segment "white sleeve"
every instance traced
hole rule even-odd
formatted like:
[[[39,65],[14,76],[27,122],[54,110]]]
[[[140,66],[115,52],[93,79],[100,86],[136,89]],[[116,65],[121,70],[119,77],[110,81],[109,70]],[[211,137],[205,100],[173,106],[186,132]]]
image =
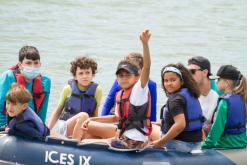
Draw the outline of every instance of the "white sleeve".
[[[119,117],[117,106],[116,104],[115,106],[115,110],[114,114],[118,117]]]
[[[134,86],[131,93],[130,99],[130,103],[133,105],[138,106],[142,105],[148,101],[148,95],[149,89],[147,84],[149,83],[145,84],[147,85],[143,88],[141,87],[141,83],[140,79],[139,79]]]

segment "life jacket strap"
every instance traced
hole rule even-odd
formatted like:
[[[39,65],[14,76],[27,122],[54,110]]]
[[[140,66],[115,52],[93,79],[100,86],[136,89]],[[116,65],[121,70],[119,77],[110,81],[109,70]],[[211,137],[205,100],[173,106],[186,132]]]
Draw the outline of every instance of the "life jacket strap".
[[[240,123],[239,123],[235,125],[230,127],[226,127],[226,129],[238,129],[245,128],[247,126]]]
[[[81,94],[77,94],[73,93],[70,95],[78,98],[89,97],[94,97],[94,95],[89,95],[85,93]]]
[[[205,117],[204,116],[200,116],[196,118],[194,118],[189,120],[188,122],[192,122],[199,121],[204,122],[205,121]]]

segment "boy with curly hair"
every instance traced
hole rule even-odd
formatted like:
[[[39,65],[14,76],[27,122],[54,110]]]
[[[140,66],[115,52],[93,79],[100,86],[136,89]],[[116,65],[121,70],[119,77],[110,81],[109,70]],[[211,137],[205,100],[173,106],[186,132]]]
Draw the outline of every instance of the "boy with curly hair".
[[[57,131],[58,133],[67,137],[72,136],[74,127],[80,127],[81,125],[79,118],[95,117],[98,116],[98,110],[102,96],[102,87],[92,81],[97,71],[97,63],[93,58],[85,56],[81,56],[76,58],[75,60],[71,62],[71,66],[70,71],[74,79],[69,80],[68,85],[65,86],[62,91],[57,108],[54,110],[48,123],[48,128],[52,129],[59,118]]]

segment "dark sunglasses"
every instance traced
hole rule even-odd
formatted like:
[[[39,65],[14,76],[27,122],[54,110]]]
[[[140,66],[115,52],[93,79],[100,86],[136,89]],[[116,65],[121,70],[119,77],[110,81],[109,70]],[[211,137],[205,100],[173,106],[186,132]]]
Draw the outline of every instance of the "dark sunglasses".
[[[198,71],[202,71],[202,69],[189,69],[190,73],[193,74],[194,74]]]

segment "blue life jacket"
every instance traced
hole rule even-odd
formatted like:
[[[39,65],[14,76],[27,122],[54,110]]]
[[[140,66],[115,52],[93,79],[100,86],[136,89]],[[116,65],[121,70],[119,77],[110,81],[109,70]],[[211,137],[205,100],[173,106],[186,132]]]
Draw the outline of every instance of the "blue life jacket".
[[[80,91],[75,80],[70,80],[69,83],[72,89],[72,93],[70,97],[66,100],[65,104],[64,109],[60,117],[61,120],[67,120],[80,112],[87,112],[90,117],[93,116],[94,111],[95,111],[97,104],[97,100],[96,102],[95,95],[96,89],[98,85],[97,83],[92,83],[86,91]]]
[[[228,94],[222,96],[227,102],[228,103],[227,122],[226,122],[224,134],[240,134],[246,132],[246,119],[245,121],[246,113],[246,109],[245,104],[241,95],[237,94]]]
[[[198,99],[191,95],[187,88],[182,88],[179,92],[172,96],[178,95],[182,96],[185,100],[186,104],[185,112],[184,113],[186,122],[186,126],[184,130],[182,131],[196,131],[202,129],[202,126],[205,120],[205,119],[202,114],[202,110]],[[165,120],[166,113],[168,112],[169,106],[165,105],[167,106],[162,107],[163,111],[163,119]],[[161,126],[163,132],[168,129],[163,125],[165,124],[162,124],[162,128]],[[169,102],[169,97],[168,100],[167,102]]]
[[[50,131],[42,121],[39,117],[32,109],[28,107],[23,113],[13,118],[12,118],[8,116],[9,122],[8,120],[8,125],[10,129],[8,134],[22,136],[29,138],[41,138],[45,137],[50,134]]]
[[[191,94],[188,90],[187,88],[182,88],[178,94],[182,96],[186,101],[185,117],[186,121],[186,129],[185,127],[184,131],[194,131],[202,129],[203,124],[205,120],[204,115],[203,117],[201,106],[199,100],[193,96]]]
[[[166,116],[167,112],[168,114],[168,109],[167,104],[166,104],[162,106],[160,114],[161,124],[161,131],[165,134],[168,130],[167,125],[165,124]]]

